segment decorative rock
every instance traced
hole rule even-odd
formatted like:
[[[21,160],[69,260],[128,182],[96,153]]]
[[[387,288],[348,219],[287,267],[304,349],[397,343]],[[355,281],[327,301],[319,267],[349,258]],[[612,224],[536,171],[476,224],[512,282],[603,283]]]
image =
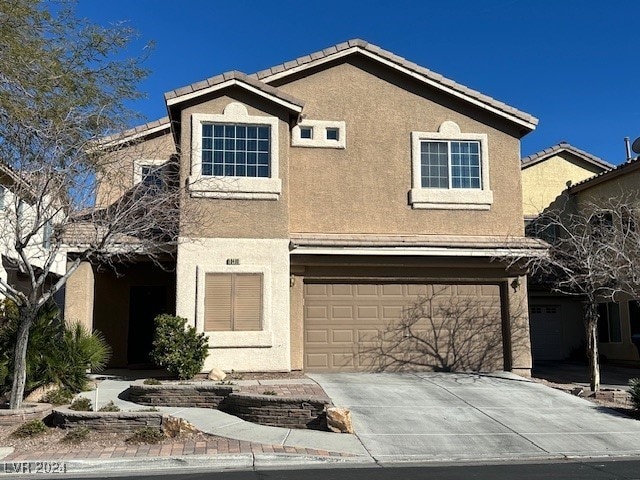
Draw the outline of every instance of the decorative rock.
[[[167,437],[174,438],[179,436],[185,433],[196,433],[200,431],[193,425],[184,419],[176,417],[168,416],[164,416],[162,422],[162,429]]]
[[[216,381],[221,381],[225,379],[227,375],[221,370],[217,368],[213,368],[209,373],[208,375],[208,379]]]
[[[45,395],[52,391],[53,391],[59,388],[59,386],[53,383],[51,383],[38,388],[32,391],[28,396],[24,398],[24,402],[34,403],[42,401]]]
[[[350,410],[342,407],[326,407],[326,413],[327,427],[332,431],[338,433],[354,433]]]

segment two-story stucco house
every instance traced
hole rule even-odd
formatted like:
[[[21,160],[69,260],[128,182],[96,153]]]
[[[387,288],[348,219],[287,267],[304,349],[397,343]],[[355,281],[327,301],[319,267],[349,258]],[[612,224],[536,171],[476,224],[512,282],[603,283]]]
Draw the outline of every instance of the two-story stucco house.
[[[162,311],[174,312],[208,335],[211,351],[205,366],[240,371],[326,371],[371,369],[371,362],[360,355],[359,346],[375,337],[421,296],[438,291],[445,305],[468,299],[486,304],[486,314],[497,317],[498,354],[492,365],[483,368],[506,369],[528,375],[531,365],[527,311],[527,284],[522,272],[509,270],[496,258],[527,242],[524,235],[520,165],[520,138],[535,129],[536,118],[361,40],[352,40],[251,75],[229,72],[165,94],[169,117],[125,133],[124,137],[138,140],[136,153],[125,154],[117,170],[132,182],[152,180],[164,162],[178,162],[181,185],[189,186],[183,207],[195,205],[204,213],[202,224],[182,231],[183,240],[164,271],[145,261],[122,268],[120,277],[95,265],[84,264],[68,283],[66,314],[102,330],[114,349],[113,366],[142,363],[148,350],[153,315]],[[460,328],[480,329],[470,316]],[[108,204],[111,192],[98,199]],[[472,345],[480,352],[485,345]]]

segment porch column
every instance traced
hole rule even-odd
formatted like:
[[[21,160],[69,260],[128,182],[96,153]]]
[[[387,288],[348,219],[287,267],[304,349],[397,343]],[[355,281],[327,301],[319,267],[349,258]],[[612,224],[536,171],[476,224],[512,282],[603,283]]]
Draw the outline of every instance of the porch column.
[[[519,276],[509,278],[505,289],[507,293],[509,314],[509,341],[511,349],[511,372],[527,377],[531,377],[532,362],[531,347],[529,325],[529,317],[527,280],[527,276]]]
[[[93,329],[94,291],[95,285],[95,279],[92,265],[88,262],[82,262],[67,281],[65,291],[65,298],[64,317],[67,322],[79,322],[92,332]]]
[[[299,267],[291,267],[290,302],[290,334],[291,356],[291,370],[302,370],[304,367],[303,353],[304,335],[304,277],[303,275],[304,269]]]

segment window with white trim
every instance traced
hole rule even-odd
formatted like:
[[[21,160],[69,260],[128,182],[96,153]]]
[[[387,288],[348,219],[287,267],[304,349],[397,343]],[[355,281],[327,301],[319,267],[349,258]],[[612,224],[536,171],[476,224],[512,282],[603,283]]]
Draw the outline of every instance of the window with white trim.
[[[260,177],[268,178],[270,174],[270,125],[231,124],[213,123],[202,123],[202,176]]]
[[[421,184],[423,188],[481,188],[480,141],[432,141],[424,140],[420,142],[421,152]]]
[[[461,209],[488,210],[493,202],[493,193],[489,187],[488,138],[486,134],[462,133],[456,122],[444,121],[437,132],[412,132],[412,187],[409,198],[413,209]]]
[[[134,161],[134,185],[141,184],[151,189],[163,189],[167,186],[168,174],[168,160],[152,159],[141,159]]]
[[[291,137],[291,145],[295,147],[308,147],[323,148],[346,149],[346,123],[343,121],[335,121],[313,120],[305,118],[293,127]]]
[[[245,106],[237,102],[232,102],[226,106],[222,114],[192,114],[192,139],[191,175],[189,185],[191,196],[238,199],[277,200],[281,191],[281,181],[279,177],[279,151],[278,136],[279,118],[269,116],[249,115]]]

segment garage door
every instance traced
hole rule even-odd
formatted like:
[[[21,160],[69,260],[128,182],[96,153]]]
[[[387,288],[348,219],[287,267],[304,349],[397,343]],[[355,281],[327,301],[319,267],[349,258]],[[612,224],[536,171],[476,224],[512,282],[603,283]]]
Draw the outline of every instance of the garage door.
[[[537,361],[564,360],[564,355],[562,344],[562,328],[560,306],[556,305],[541,305],[530,307],[531,344],[533,360]]]
[[[439,370],[446,371],[481,370],[503,369],[503,352],[500,289],[498,285],[470,285],[464,284],[442,285],[381,283],[305,283],[304,366],[307,371],[394,370]]]

